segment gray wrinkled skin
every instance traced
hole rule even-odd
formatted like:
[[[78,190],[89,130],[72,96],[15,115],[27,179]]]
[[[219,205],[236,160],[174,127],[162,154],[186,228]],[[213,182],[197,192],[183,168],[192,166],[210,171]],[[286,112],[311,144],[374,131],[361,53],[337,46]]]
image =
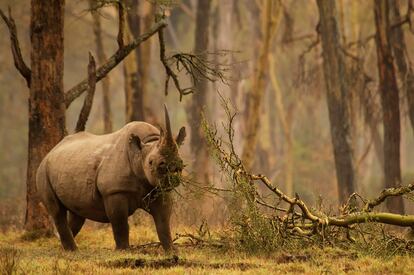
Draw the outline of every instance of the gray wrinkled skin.
[[[145,122],[131,122],[118,131],[108,135],[95,135],[85,132],[81,132],[65,137],[42,161],[37,172],[37,188],[39,196],[53,219],[61,240],[62,245],[65,250],[76,250],[74,238],[81,228],[86,219],[107,223],[111,223],[117,250],[129,248],[129,239],[128,216],[132,215],[138,208],[144,209],[152,215],[155,223],[158,236],[165,251],[169,252],[173,250],[170,228],[170,219],[172,203],[169,192],[157,192],[158,188],[169,190],[173,188],[165,176],[167,172],[179,176],[182,169],[182,161],[178,154],[178,144],[182,144],[186,131],[182,127],[176,140],[172,140],[167,111],[166,113],[166,133]]]

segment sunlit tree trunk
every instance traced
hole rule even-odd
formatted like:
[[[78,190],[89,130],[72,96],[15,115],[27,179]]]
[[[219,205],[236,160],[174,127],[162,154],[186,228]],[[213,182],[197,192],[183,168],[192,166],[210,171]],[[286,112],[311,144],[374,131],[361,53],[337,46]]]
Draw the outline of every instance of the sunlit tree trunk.
[[[63,59],[64,47],[63,38],[64,16],[65,0],[52,0],[47,2],[36,0],[31,0],[31,80],[29,102],[29,134],[27,180],[27,204],[25,224],[26,231],[51,231],[52,227],[45,209],[41,204],[36,192],[35,178],[37,169],[41,161],[44,157],[65,135],[65,108],[63,88],[63,72],[64,66]]]
[[[352,141],[349,108],[348,102],[350,95],[349,87],[346,82],[345,72],[346,68],[343,54],[340,49],[340,34],[338,28],[337,19],[336,2],[333,0],[317,0],[320,17],[320,29],[322,41],[323,55],[323,64],[330,123],[331,135],[332,142],[335,161],[339,198],[340,203],[344,203],[347,198],[355,191],[355,170],[353,156]]]
[[[209,180],[208,170],[209,172],[209,163],[208,158],[207,145],[204,137],[202,131],[201,123],[202,119],[202,113],[203,109],[206,105],[207,94],[208,90],[208,80],[201,78],[194,84],[195,88],[195,92],[192,96],[189,108],[189,114],[188,118],[191,129],[191,148],[194,159],[193,169],[197,179],[203,183],[207,183]],[[205,54],[208,49],[209,39],[210,12],[211,4],[211,0],[199,0],[198,3],[196,19],[195,37],[194,52],[197,54]]]
[[[110,102],[110,80],[109,75],[102,80],[102,88],[103,110],[104,133],[109,133],[113,130],[111,109]],[[100,16],[98,12],[92,11],[93,27],[95,38],[97,58],[98,65],[103,64],[107,59],[104,51],[102,35],[102,30]],[[90,6],[92,10],[94,6],[94,1],[90,0]]]
[[[261,13],[262,23],[261,27],[263,35],[262,38],[257,66],[254,74],[252,86],[248,94],[246,112],[247,112],[245,138],[242,155],[242,159],[244,164],[247,169],[251,169],[254,163],[256,148],[258,137],[258,132],[260,120],[260,116],[262,105],[262,101],[265,91],[265,85],[268,67],[268,58],[272,36],[274,31],[273,20],[274,13],[277,14],[280,12],[280,1],[265,0],[262,5],[261,9],[262,9]]]
[[[380,86],[379,88],[383,112],[384,138],[384,165],[385,187],[396,187],[401,184],[400,149],[401,132],[400,119],[399,94],[393,62],[393,57],[391,52],[389,10],[388,0],[374,0],[374,4],[376,35],[377,57]],[[396,197],[387,200],[387,206],[390,211],[400,213],[404,213],[404,205],[401,197]]]
[[[284,153],[286,154],[285,159],[285,172],[284,170],[285,178],[286,194],[292,196],[294,191],[293,180],[293,167],[294,163],[293,152],[293,137],[291,131],[291,121],[289,121],[285,106],[283,102],[282,96],[282,92],[279,85],[276,73],[275,64],[275,59],[271,53],[269,59],[270,64],[269,67],[269,72],[275,99],[274,105],[277,111],[277,116],[279,120],[282,127],[285,138],[285,148]]]

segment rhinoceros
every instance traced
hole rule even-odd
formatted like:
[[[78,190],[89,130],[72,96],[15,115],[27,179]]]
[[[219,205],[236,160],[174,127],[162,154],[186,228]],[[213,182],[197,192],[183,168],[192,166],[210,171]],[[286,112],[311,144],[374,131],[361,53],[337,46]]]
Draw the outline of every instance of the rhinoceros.
[[[178,148],[183,142],[186,135],[185,127],[181,128],[177,137],[173,138],[167,109],[165,105],[165,130],[144,122],[133,122],[129,123],[119,130],[111,134],[97,135],[85,132],[80,132],[67,136],[50,151],[42,161],[37,171],[37,190],[41,200],[53,220],[59,235],[64,250],[77,250],[74,238],[80,230],[86,219],[104,223],[111,223],[113,233],[117,249],[125,249],[129,247],[129,234],[128,217],[134,213],[138,208],[142,208],[151,214],[155,223],[157,233],[162,246],[167,253],[173,251],[170,227],[170,218],[172,207],[170,191],[178,185],[183,167],[183,162],[178,153]]]

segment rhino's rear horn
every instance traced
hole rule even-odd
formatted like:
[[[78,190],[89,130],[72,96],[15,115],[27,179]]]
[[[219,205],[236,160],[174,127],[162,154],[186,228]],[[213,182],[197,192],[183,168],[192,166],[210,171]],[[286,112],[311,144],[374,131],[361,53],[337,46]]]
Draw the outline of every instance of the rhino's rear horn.
[[[164,103],[165,117],[166,133],[165,137],[167,144],[173,144],[174,142],[171,129],[170,120],[168,110],[166,105]]]

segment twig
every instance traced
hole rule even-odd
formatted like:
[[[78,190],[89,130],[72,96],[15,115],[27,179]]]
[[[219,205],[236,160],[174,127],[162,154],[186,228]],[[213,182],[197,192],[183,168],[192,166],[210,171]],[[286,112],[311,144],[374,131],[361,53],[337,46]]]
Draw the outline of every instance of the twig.
[[[414,12],[414,10],[411,4],[410,5],[411,1],[409,1],[408,9],[406,14],[402,20],[391,25],[390,28],[391,31],[395,29],[400,27],[405,24],[409,24],[411,30],[411,23],[412,25],[410,18],[411,13]],[[358,40],[350,42],[346,45],[346,48],[349,48],[355,45],[365,46],[370,40],[374,39],[376,34],[372,34],[370,35],[369,35],[362,40]]]
[[[95,93],[96,79],[96,66],[94,58],[90,52],[89,54],[88,75],[88,92],[84,100],[84,103],[80,112],[75,131],[76,132],[84,131],[85,130],[85,126],[89,116],[92,107],[94,94]]]
[[[96,81],[98,82],[103,78],[114,68],[131,52],[143,42],[148,39],[157,32],[167,26],[164,21],[159,21],[146,33],[136,38],[130,43],[126,45],[121,49],[119,49],[103,64],[97,69],[96,74]],[[65,99],[66,107],[69,107],[72,102],[84,92],[88,89],[88,81],[89,80],[85,79],[73,87],[65,93]]]
[[[161,31],[158,31],[159,44],[160,48],[160,59],[162,63],[164,66],[166,74],[166,78],[164,86],[165,95],[168,95],[168,90],[169,82],[170,78],[172,78],[175,86],[178,91],[180,95],[180,100],[181,102],[183,96],[189,94],[193,92],[192,88],[186,88],[182,89],[179,82],[178,77],[171,68],[169,64],[168,63],[165,52],[165,42],[163,30],[159,30]]]
[[[0,8],[0,15],[7,26],[9,31],[11,43],[11,48],[15,66],[20,73],[25,79],[28,87],[30,87],[31,83],[31,71],[24,61],[22,56],[18,38],[17,33],[16,25],[11,13],[11,9],[12,8],[8,7],[8,14],[9,14],[8,18]]]

